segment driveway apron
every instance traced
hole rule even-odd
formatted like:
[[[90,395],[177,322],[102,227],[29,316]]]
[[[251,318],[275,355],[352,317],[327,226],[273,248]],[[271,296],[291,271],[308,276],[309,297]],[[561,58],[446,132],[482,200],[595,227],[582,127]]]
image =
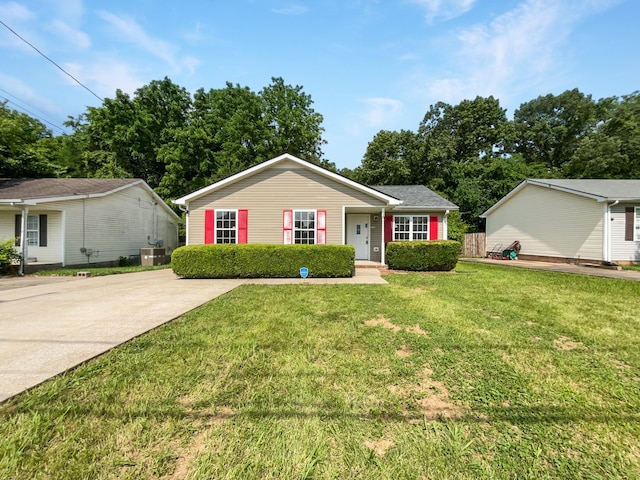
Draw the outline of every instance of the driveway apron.
[[[56,280],[42,284],[15,288],[15,284],[6,289],[0,289],[0,402],[16,394],[104,352],[136,336],[167,322],[192,309],[239,286],[243,280],[179,280],[170,269],[137,273],[85,278],[70,277],[67,281]]]

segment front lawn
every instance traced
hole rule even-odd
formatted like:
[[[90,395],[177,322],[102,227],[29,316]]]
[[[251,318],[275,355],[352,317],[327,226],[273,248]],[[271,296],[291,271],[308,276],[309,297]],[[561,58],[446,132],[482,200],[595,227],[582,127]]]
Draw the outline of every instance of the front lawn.
[[[386,277],[391,285],[320,285],[244,286],[77,369],[0,405],[0,479],[62,478],[317,479],[640,478],[640,283],[478,264],[462,264],[454,274],[397,274]]]

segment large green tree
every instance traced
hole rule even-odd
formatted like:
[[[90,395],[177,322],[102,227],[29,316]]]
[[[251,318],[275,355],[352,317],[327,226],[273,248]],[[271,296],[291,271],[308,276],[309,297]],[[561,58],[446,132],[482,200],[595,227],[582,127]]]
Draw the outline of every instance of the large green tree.
[[[166,198],[175,198],[283,153],[289,153],[335,170],[333,165],[323,159],[321,147],[325,142],[322,136],[322,116],[313,110],[311,97],[303,92],[302,87],[285,84],[282,78],[273,78],[271,84],[256,94],[247,87],[227,83],[224,89],[198,90],[195,94],[188,124],[183,129],[175,129],[157,154],[167,167],[157,191]]]
[[[570,160],[581,140],[593,130],[602,114],[602,106],[592,100],[591,95],[586,95],[576,89],[566,91],[558,95],[548,94],[522,104],[514,113],[514,123],[517,138],[516,151],[521,154],[528,164],[541,164],[546,170],[548,176],[562,175],[561,171]]]
[[[413,179],[414,173],[412,168],[419,162],[421,146],[415,133],[408,130],[401,130],[400,132],[383,130],[377,133],[368,146],[360,166],[355,169],[352,176],[359,182],[370,185],[404,185],[414,183]]]
[[[603,112],[595,128],[581,139],[572,154],[570,160],[563,165],[563,175],[573,178],[640,178],[640,93],[635,92],[620,98],[608,98],[599,102]]]
[[[52,139],[52,135],[42,122],[18,111],[8,108],[5,102],[0,104],[0,177],[17,177],[28,178],[56,176],[62,172],[62,167],[56,163],[56,157],[57,147]]]
[[[191,106],[191,96],[185,89],[175,84],[169,78],[151,82],[135,91],[133,97],[117,89],[114,99],[106,98],[100,107],[89,107],[86,113],[67,123],[74,128],[78,139],[84,146],[83,163],[82,168],[87,176],[107,177],[114,176],[131,176],[143,179],[153,187],[157,186],[164,174],[164,162],[158,159],[158,149],[169,140],[171,132],[186,125]]]
[[[498,186],[503,180],[510,184],[514,183],[513,177],[519,178],[522,170],[520,158],[511,158],[515,138],[513,126],[506,116],[506,110],[501,107],[498,99],[491,97],[477,97],[473,100],[464,100],[457,105],[451,105],[440,102],[430,107],[418,129],[418,135],[422,143],[421,152],[421,162],[417,163],[414,179],[433,188],[460,206],[463,220],[475,229],[480,228],[479,215],[497,199],[498,191],[491,188],[494,183]],[[505,162],[509,164],[508,168],[499,168]],[[495,175],[503,175],[503,178],[494,178]]]
[[[199,90],[192,96],[184,89],[166,78],[141,87],[131,96],[118,90],[113,99],[104,99],[102,106],[89,108],[83,115],[67,122],[74,130],[73,138],[64,145],[70,152],[83,151],[68,170],[94,177],[141,177],[167,199],[171,199],[242,170],[266,159],[287,152],[331,168],[336,168],[322,157],[322,116],[313,109],[313,102],[300,86],[287,85],[282,78],[273,78],[272,83],[256,94],[248,88],[228,83],[223,89]]]

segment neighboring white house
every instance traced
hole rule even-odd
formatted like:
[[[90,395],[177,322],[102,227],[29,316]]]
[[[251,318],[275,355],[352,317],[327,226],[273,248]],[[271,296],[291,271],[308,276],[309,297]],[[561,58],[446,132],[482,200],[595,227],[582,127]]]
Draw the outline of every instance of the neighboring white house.
[[[168,254],[178,246],[178,226],[181,218],[141,179],[106,179],[51,178],[47,179],[0,179],[0,240],[26,238],[26,242],[17,241],[28,264],[51,264],[63,266],[116,262],[121,257],[136,257],[140,255],[140,249],[153,246],[163,246]]]
[[[578,179],[526,179],[480,217],[486,218],[486,230],[487,246],[488,250],[505,248],[517,239],[521,244],[520,257],[526,259],[578,262],[593,262],[640,263],[640,180]]]

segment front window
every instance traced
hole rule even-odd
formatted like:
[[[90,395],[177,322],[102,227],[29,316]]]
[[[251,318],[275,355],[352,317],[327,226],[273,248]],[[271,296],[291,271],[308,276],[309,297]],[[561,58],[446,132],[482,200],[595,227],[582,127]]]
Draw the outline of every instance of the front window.
[[[217,210],[216,215],[215,244],[233,244],[237,243],[237,211]]]
[[[396,215],[394,218],[394,241],[419,240],[429,240],[429,216],[420,216]]]
[[[315,219],[316,211],[294,211],[294,244],[315,244],[315,238],[316,224]]]
[[[27,228],[26,232],[27,244],[29,246],[39,246],[39,215],[27,215]]]

